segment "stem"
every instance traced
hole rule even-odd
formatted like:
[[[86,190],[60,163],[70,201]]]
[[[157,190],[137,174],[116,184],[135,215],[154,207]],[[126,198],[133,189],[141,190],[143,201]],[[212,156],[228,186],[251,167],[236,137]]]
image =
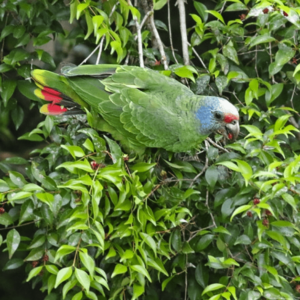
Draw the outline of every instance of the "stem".
[[[79,66],[85,63],[97,50],[101,45],[100,43],[98,46],[97,44],[97,46],[89,55],[89,56],[84,59],[79,65]]]
[[[150,24],[153,33],[155,37],[158,47],[161,56],[161,60],[163,63],[165,71],[166,70],[168,69],[168,65],[164,49],[163,44],[160,37],[154,22],[154,19],[153,10],[152,13],[150,16],[150,21],[149,26]]]
[[[143,52],[142,39],[141,32],[141,28],[138,22],[138,21],[137,17],[134,17],[134,19],[136,27],[137,32],[138,46],[139,61],[140,67],[144,68]]]
[[[104,39],[105,39],[105,35],[103,35],[100,42],[99,46],[99,50],[96,62],[96,65],[98,65],[100,61],[103,47]]]
[[[208,74],[209,72],[206,66],[200,56],[197,52],[193,46],[192,49],[192,50],[196,56],[199,60],[200,62],[207,72]],[[192,46],[190,45],[192,44],[188,43],[189,46]]]
[[[180,21],[180,27],[182,43],[182,47],[183,59],[185,65],[189,65],[188,43],[186,24],[185,6],[185,0],[178,0],[177,2],[178,6]]]
[[[205,165],[199,174],[197,174],[190,184],[189,188],[191,188],[196,180],[205,172],[208,167],[208,148],[209,144],[205,139],[204,143],[205,141],[206,154],[206,158]]]

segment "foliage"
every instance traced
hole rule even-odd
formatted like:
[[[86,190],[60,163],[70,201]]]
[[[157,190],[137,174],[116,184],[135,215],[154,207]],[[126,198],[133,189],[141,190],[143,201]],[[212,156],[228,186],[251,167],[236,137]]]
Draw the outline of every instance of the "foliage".
[[[168,76],[185,79],[196,94],[225,96],[240,109],[243,136],[237,142],[223,146],[218,135],[213,142],[210,138],[196,152],[176,154],[157,149],[147,151],[143,157],[135,157],[124,152],[115,141],[90,127],[84,116],[57,118],[48,117],[33,130],[19,138],[31,141],[46,141],[47,145],[34,151],[30,162],[20,157],[9,158],[0,162],[0,168],[6,175],[0,181],[0,224],[7,227],[0,239],[9,256],[4,269],[25,268],[28,274],[27,280],[48,293],[47,299],[228,299],[294,299],[298,296],[300,271],[299,246],[299,168],[300,164],[298,118],[299,103],[294,102],[299,86],[298,50],[299,8],[296,1],[237,1],[219,2],[213,10],[206,9],[213,3],[194,2],[188,5],[194,12],[187,18],[194,23],[188,30],[190,44],[189,53],[193,65],[183,66],[180,55],[173,56],[171,47],[165,50],[169,69],[164,71],[160,62],[163,58],[154,44],[150,27],[142,27],[143,54],[147,64]],[[1,58],[1,110],[2,129],[12,120],[17,128],[22,125],[23,110],[16,104],[16,87],[33,101],[38,101],[33,94],[25,93],[30,86],[29,77],[31,59],[42,60],[50,68],[55,68],[55,59],[40,47],[56,37],[61,41],[66,37],[71,44],[86,42],[103,45],[120,64],[127,60],[138,65],[138,48],[134,23],[141,23],[145,13],[140,6],[130,6],[127,1],[72,1],[69,8],[61,1],[42,0],[31,5],[24,1],[7,1],[0,7],[1,45],[10,51]],[[36,229],[25,236],[19,235],[18,226],[34,222]],[[59,22],[67,18],[76,24],[70,33],[66,33]],[[154,7],[156,14],[167,9],[167,1],[157,0]],[[167,19],[155,21],[157,28],[164,30]],[[198,49],[210,48],[202,53],[199,64]],[[23,258],[14,258],[15,253],[23,251]],[[34,49],[31,53],[26,46],[32,41]]]

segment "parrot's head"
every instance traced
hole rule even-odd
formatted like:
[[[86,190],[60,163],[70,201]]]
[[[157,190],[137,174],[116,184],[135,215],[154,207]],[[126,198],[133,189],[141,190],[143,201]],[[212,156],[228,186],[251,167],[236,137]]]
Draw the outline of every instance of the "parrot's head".
[[[221,133],[226,139],[231,140],[236,140],[239,134],[239,114],[235,106],[225,99],[217,97],[211,97],[207,96],[202,98],[201,104],[200,108],[196,111],[196,116],[199,120],[201,124],[200,127],[200,133],[204,135],[209,134],[215,132]]]

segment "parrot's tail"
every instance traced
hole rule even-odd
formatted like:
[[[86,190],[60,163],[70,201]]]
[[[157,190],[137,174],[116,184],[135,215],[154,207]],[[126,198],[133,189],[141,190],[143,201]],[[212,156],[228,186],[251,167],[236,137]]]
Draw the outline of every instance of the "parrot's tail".
[[[101,82],[101,80],[114,73],[117,67],[116,65],[99,65],[95,66],[65,67],[61,70],[63,75],[61,75],[45,70],[36,69],[31,72],[32,77],[37,87],[34,92],[37,97],[50,103],[42,106],[40,110],[41,113],[48,115],[84,114],[83,107],[89,108],[90,107],[98,108],[99,103],[108,100],[109,92],[105,90],[105,86]]]
[[[79,114],[84,114],[83,110],[80,108],[83,102],[69,87],[65,77],[45,70],[34,69],[31,73],[33,79],[37,87],[34,91],[35,96],[50,103],[51,104],[46,104],[41,107],[40,112],[47,115],[54,115]]]

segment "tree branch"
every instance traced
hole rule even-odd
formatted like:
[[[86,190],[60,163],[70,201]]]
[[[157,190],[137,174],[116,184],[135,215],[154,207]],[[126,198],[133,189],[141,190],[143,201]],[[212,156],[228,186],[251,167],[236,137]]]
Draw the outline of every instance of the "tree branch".
[[[178,9],[179,11],[180,23],[180,27],[182,43],[182,50],[184,63],[185,65],[189,65],[188,43],[186,24],[185,4],[185,0],[177,0]]]
[[[140,23],[139,25],[137,17],[134,17],[135,25],[136,25],[137,35],[138,45],[138,49],[139,61],[140,67],[144,68],[143,50],[142,41],[141,30]]]
[[[157,43],[159,51],[161,56],[161,60],[164,66],[165,71],[166,70],[168,69],[168,65],[164,49],[163,44],[154,22],[154,16],[153,12],[150,16],[150,20],[149,24],[151,28]]]

